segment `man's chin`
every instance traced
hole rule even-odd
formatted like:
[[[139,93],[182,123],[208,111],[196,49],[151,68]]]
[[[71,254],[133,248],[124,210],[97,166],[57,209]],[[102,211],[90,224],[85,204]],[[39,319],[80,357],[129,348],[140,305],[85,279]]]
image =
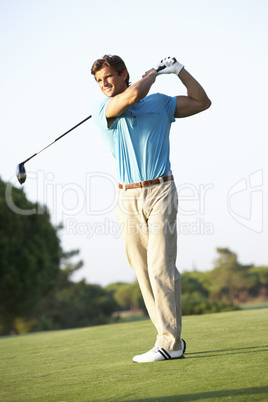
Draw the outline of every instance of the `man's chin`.
[[[114,91],[112,90],[108,90],[104,91],[104,94],[108,97],[113,97],[114,95]]]

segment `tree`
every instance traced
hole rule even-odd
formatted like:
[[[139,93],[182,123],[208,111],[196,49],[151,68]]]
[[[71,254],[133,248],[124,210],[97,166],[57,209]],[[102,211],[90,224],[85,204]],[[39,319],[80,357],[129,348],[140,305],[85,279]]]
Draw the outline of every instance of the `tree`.
[[[210,300],[207,279],[207,273],[203,273],[196,271],[191,272],[183,272],[181,275],[181,280],[182,294],[181,298],[182,310],[183,315],[199,314],[212,313],[222,311],[226,311],[233,310],[233,307],[221,301]]]
[[[49,212],[46,207],[41,207],[38,203],[34,204],[28,201],[24,193],[23,189],[18,189],[4,182],[0,178],[0,220],[1,224],[0,229],[0,332],[3,334],[10,333],[13,329],[15,318],[27,315],[31,315],[35,307],[42,297],[53,287],[60,268],[60,258],[62,252],[59,239],[57,235],[57,229],[51,224]],[[41,212],[28,215],[24,215],[9,208],[6,196],[6,188],[12,197],[12,204],[16,206],[18,210],[35,210]]]
[[[250,296],[254,298],[258,298],[262,300],[267,300],[268,296],[268,266],[263,266],[259,267],[253,267],[251,268],[249,273],[255,278],[254,284],[250,289]]]
[[[93,325],[106,324],[111,321],[111,314],[116,310],[117,306],[112,297],[101,286],[88,284],[83,280],[74,283],[71,279],[72,274],[83,265],[81,260],[75,264],[70,263],[66,257],[70,258],[78,253],[77,249],[73,252],[64,254],[65,265],[60,271],[58,275],[55,288],[51,290],[47,296],[42,299],[35,311],[36,322],[32,329],[37,330],[45,330],[84,327]]]
[[[197,292],[204,297],[208,297],[209,292],[208,291],[205,287],[202,282],[202,278],[203,274],[196,271],[192,272],[185,272],[181,274],[181,282],[182,294],[186,293],[190,293]]]
[[[210,289],[212,298],[215,300],[223,300],[229,303],[240,303],[246,301],[251,287],[254,286],[255,276],[250,274],[251,265],[242,265],[238,262],[237,255],[227,248],[218,248],[217,251],[219,256],[215,262],[215,267],[209,274],[211,287]]]
[[[144,304],[143,298],[137,281],[131,283],[115,283],[110,285],[105,288],[111,295],[114,299],[120,308],[124,310],[133,310],[142,309],[147,314],[146,308]]]

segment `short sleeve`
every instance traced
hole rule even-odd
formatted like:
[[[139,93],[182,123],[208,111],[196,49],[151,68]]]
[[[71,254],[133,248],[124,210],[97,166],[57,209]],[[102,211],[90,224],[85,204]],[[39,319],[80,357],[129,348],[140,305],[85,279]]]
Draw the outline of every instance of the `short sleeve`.
[[[165,105],[166,111],[168,115],[170,122],[175,122],[175,116],[174,118],[176,108],[176,104],[177,100],[176,96],[174,97],[172,97],[166,96],[166,103]]]
[[[106,113],[106,111],[107,105],[110,99],[109,98],[101,100],[94,105],[93,106],[91,111],[93,119],[98,128],[99,128],[103,138],[108,146],[113,155],[114,157],[115,155],[115,141],[114,143],[115,134],[113,129],[115,123],[109,128],[107,124]]]
[[[108,128],[106,116],[106,111],[107,105],[110,99],[108,97],[107,99],[103,99],[95,104],[92,109],[92,116],[94,120],[98,127],[102,130],[108,130]]]

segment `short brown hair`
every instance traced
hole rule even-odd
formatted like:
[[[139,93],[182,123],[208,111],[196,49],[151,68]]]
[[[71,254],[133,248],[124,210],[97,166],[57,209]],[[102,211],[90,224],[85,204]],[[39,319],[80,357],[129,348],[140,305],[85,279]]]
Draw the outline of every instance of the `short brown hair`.
[[[112,68],[116,71],[117,71],[120,76],[125,69],[127,70],[126,66],[124,62],[119,56],[115,55],[104,55],[102,59],[97,59],[93,64],[91,70],[91,74],[95,76],[95,73],[101,69],[106,66]],[[130,80],[129,73],[125,81],[128,87],[130,84],[129,78]]]

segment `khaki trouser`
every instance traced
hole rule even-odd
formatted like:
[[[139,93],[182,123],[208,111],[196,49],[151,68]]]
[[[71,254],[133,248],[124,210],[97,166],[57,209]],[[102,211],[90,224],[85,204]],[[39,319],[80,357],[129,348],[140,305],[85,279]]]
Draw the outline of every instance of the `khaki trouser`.
[[[180,275],[176,267],[177,241],[177,235],[176,220],[178,208],[178,197],[174,180],[164,183],[142,188],[125,190],[119,190],[117,209],[117,216],[120,222],[122,237],[125,245],[128,262],[135,271],[148,313],[157,330],[156,346],[171,350],[181,350],[180,338],[181,330],[181,296]]]

